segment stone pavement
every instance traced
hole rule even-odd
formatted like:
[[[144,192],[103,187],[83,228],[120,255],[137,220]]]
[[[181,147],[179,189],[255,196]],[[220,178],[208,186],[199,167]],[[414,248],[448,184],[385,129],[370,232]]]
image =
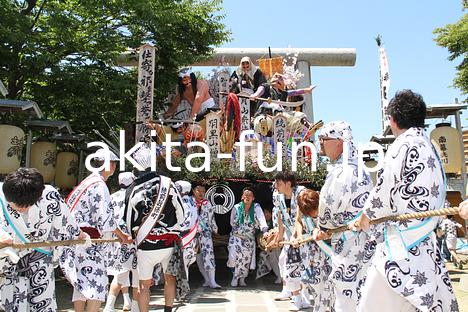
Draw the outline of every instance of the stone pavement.
[[[180,312],[220,312],[224,311],[229,312],[279,312],[288,311],[289,301],[283,302],[272,301],[281,289],[281,286],[273,283],[274,277],[270,275],[256,281],[251,275],[247,280],[247,287],[233,287],[229,286],[231,275],[221,262],[217,267],[217,282],[223,286],[223,289],[213,290],[208,288],[202,287],[202,278],[195,265],[192,266],[190,274],[191,280],[191,293],[185,302],[181,303],[176,303],[173,311]],[[447,263],[451,278],[460,307],[460,312],[468,312],[468,269],[462,270],[455,269],[451,263]],[[57,282],[57,299],[59,307],[59,311],[73,311],[73,306],[71,302],[72,289],[66,281],[61,280]],[[162,311],[164,300],[162,287],[156,286],[152,288],[151,305],[151,311]],[[123,303],[120,295],[116,304],[116,311],[121,311]]]
[[[175,304],[173,311],[182,312],[196,312],[206,311],[210,312],[221,311],[237,312],[238,311],[253,311],[257,312],[270,311],[288,311],[289,301],[277,302],[272,299],[281,291],[281,285],[274,284],[274,276],[270,274],[256,281],[253,276],[249,276],[247,280],[247,287],[230,287],[231,274],[224,268],[218,265],[217,272],[217,282],[224,287],[215,290],[202,286],[202,278],[195,265],[192,265],[190,275],[191,281],[190,285],[191,289],[191,293],[184,302]],[[71,302],[72,290],[71,286],[64,280],[60,279],[57,283],[57,300],[60,311],[73,311],[73,306]],[[152,287],[152,294],[150,303],[151,307],[151,311],[162,311],[164,302],[163,289],[160,285]],[[121,311],[123,304],[122,296],[118,297],[116,305],[116,311]]]

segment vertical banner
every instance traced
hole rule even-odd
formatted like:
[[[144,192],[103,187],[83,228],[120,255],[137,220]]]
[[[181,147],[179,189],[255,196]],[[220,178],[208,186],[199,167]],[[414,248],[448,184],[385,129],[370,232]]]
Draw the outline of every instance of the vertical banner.
[[[388,61],[386,53],[385,48],[381,47],[379,48],[380,68],[380,90],[381,96],[382,118],[382,129],[384,134],[389,126],[389,121],[386,112],[387,107],[389,103],[389,97],[388,99],[390,83],[389,68]]]
[[[238,95],[240,107],[241,125],[241,132],[245,130],[249,130],[251,129],[250,122],[250,99],[248,98],[249,94],[245,92],[242,92],[238,94]]]
[[[286,126],[287,122],[286,118],[282,115],[278,115],[274,117],[273,122],[273,142],[277,143],[282,142],[282,150],[283,158],[284,160],[287,156],[287,145]]]
[[[141,139],[149,140],[150,130],[146,125],[148,120],[152,119],[153,113],[153,104],[154,82],[155,54],[155,48],[149,44],[144,44],[139,49],[138,76],[137,110],[136,111],[136,126],[135,141],[140,143]]]
[[[212,112],[206,115],[206,131],[205,138],[210,150],[211,157],[216,157],[220,152],[220,140],[221,118],[219,114],[214,112]]]
[[[228,72],[224,70],[219,73],[218,79],[219,87],[219,103],[218,103],[220,108],[224,107],[227,101],[227,95],[229,92],[229,78],[230,80],[229,72]]]

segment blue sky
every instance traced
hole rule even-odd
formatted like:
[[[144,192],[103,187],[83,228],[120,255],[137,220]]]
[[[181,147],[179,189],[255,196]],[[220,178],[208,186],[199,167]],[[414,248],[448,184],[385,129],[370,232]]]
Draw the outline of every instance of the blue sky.
[[[289,45],[293,48],[356,48],[357,55],[355,67],[312,67],[312,83],[318,85],[313,95],[315,120],[346,120],[351,124],[356,142],[367,142],[372,134],[381,134],[378,48],[374,39],[377,34],[381,35],[387,51],[391,79],[390,96],[400,89],[411,89],[421,94],[428,104],[452,103],[455,98],[464,99],[460,91],[450,87],[455,74],[455,66],[460,62],[449,62],[447,49],[435,45],[433,32],[435,28],[458,21],[463,14],[461,0],[429,0],[425,1],[407,0],[358,0],[354,1],[320,0],[301,1],[257,0],[224,0],[223,6],[225,17],[224,22],[231,31],[233,40],[222,47],[242,47],[249,48],[260,47],[285,48]],[[462,116],[463,125],[468,126],[466,110]]]

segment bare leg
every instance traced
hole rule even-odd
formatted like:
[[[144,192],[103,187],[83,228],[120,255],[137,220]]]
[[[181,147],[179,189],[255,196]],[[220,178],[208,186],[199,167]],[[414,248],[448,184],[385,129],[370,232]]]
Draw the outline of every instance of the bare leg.
[[[75,312],[84,312],[86,301],[75,301],[73,302],[74,306]]]
[[[132,299],[133,297],[132,303],[131,312],[139,312],[139,303],[138,305],[139,299],[139,289],[134,287],[132,289]]]
[[[116,281],[117,277],[114,277],[114,278],[110,286],[110,288],[109,293],[107,297],[106,302],[104,309],[104,312],[109,311],[114,311],[115,304],[116,298],[117,298],[121,288],[120,284]]]
[[[109,295],[113,295],[117,297],[118,296],[121,289],[121,285],[116,282],[112,282],[110,287],[109,294]]]
[[[131,306],[132,304],[129,293],[129,287],[121,287],[122,295],[123,295],[124,303],[123,310],[126,311],[130,311]]]
[[[148,312],[149,310],[150,293],[150,289],[152,282],[151,278],[150,280],[140,280],[139,296],[138,300],[140,312]]]
[[[175,276],[165,274],[165,283],[164,290],[165,302],[165,306],[172,307],[173,305],[176,293],[176,280]]]
[[[78,312],[84,312],[86,303],[86,299],[87,300],[85,296],[75,288],[73,290],[72,302],[73,301],[75,311]]]
[[[102,301],[94,300],[88,300],[87,303],[87,312],[99,312],[99,311]]]

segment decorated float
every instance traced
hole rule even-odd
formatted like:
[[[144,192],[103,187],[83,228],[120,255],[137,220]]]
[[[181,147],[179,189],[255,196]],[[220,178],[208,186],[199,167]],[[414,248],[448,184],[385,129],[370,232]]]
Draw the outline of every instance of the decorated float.
[[[312,123],[302,110],[304,102],[302,95],[311,92],[313,88],[296,89],[296,84],[302,74],[296,67],[297,54],[290,54],[286,58],[277,57],[258,60],[258,68],[247,58],[241,59],[250,62],[250,66],[264,74],[261,94],[253,87],[255,76],[236,70],[233,74],[226,63],[214,70],[208,80],[210,96],[219,104],[194,118],[190,118],[191,105],[182,100],[172,116],[165,116],[164,112],[159,113],[159,119],[150,119],[153,115],[150,108],[150,98],[138,97],[138,119],[136,139],[157,143],[158,162],[157,166],[159,171],[175,180],[185,180],[195,183],[203,183],[207,185],[207,199],[215,206],[216,216],[221,235],[229,234],[230,230],[229,218],[231,209],[240,199],[243,187],[252,186],[256,189],[256,200],[265,209],[272,209],[273,182],[276,170],[295,170],[299,184],[319,190],[325,178],[325,168],[317,157],[316,147],[310,148],[314,143],[314,134],[323,122]],[[139,95],[152,95],[152,84],[139,85]],[[238,142],[246,141],[249,146],[245,151],[245,166],[240,165],[243,157]],[[167,139],[181,144],[169,152],[162,143]],[[151,62],[151,52],[141,52],[140,57],[140,64]],[[150,74],[141,66],[139,72],[140,81],[152,80],[144,77]],[[170,153],[172,167],[179,167],[181,171],[169,170],[165,160]],[[206,155],[197,142],[206,144],[209,150],[210,159],[206,160]],[[170,103],[175,96],[171,94],[166,101]],[[150,130],[155,130],[155,135],[150,135]],[[144,46],[141,51],[151,48]],[[210,170],[206,170],[207,162]]]

